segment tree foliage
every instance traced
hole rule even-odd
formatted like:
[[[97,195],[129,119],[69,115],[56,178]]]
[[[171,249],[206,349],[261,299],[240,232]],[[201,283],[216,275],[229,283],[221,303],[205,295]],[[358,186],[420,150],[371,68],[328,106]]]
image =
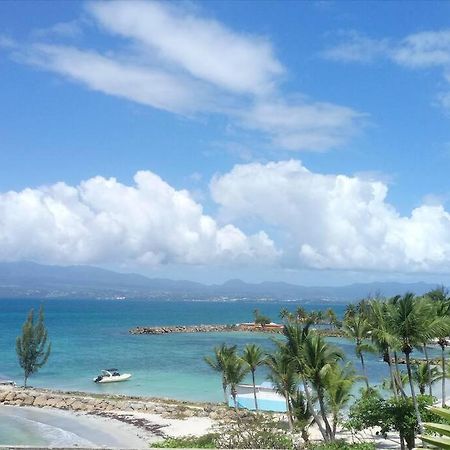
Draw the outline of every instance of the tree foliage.
[[[20,365],[24,372],[24,385],[26,388],[28,379],[32,374],[37,373],[39,369],[45,365],[50,355],[51,349],[51,344],[48,340],[48,333],[44,323],[44,312],[41,306],[37,320],[35,322],[34,310],[31,309],[25,322],[22,328],[22,334],[16,338],[16,351]]]

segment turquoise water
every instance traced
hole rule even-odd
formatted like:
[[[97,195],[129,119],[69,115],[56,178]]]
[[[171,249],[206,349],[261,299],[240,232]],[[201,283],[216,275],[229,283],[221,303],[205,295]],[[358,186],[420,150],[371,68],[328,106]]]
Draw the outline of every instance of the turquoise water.
[[[252,320],[254,308],[276,320],[281,307],[287,307],[294,310],[297,305],[292,303],[252,302],[136,301],[129,300],[123,301],[49,300],[44,302],[47,327],[52,344],[52,353],[46,366],[29,380],[29,384],[38,387],[153,396],[162,396],[189,400],[222,401],[219,376],[203,362],[203,356],[209,354],[214,346],[224,342],[242,347],[249,342],[255,342],[269,350],[274,345],[268,335],[251,333],[213,333],[154,335],[130,335],[127,330],[138,325],[150,325],[236,323]],[[0,374],[22,384],[22,375],[15,352],[15,340],[30,308],[38,308],[41,302],[28,300],[1,300],[0,307]],[[102,385],[93,383],[92,379],[103,368],[113,366],[133,374],[133,378],[127,382]],[[380,362],[377,355],[367,355],[367,368],[370,380],[375,383],[387,376],[386,365]],[[359,369],[359,363],[355,357],[353,344],[346,340],[329,338],[341,346],[349,359],[355,361],[355,367]],[[310,309],[326,308],[330,304],[311,303],[303,305]],[[257,372],[257,381],[262,382],[265,378],[264,370]],[[338,316],[343,313],[345,305],[335,305]]]
[[[220,377],[203,362],[203,357],[211,352],[213,347],[224,342],[242,347],[249,342],[255,342],[268,350],[274,346],[269,335],[252,333],[205,333],[193,334],[145,335],[135,336],[128,333],[129,328],[139,325],[206,324],[238,323],[252,320],[254,308],[258,308],[262,313],[276,320],[282,306],[294,310],[297,305],[292,303],[252,302],[136,301],[85,301],[49,300],[44,302],[27,300],[0,300],[0,377],[12,378],[18,383],[22,383],[22,375],[15,352],[15,340],[30,308],[38,308],[41,303],[45,305],[46,322],[52,344],[52,353],[46,366],[28,381],[31,386],[108,393],[168,397],[180,399],[206,401],[222,401]],[[20,416],[12,417],[0,413],[0,443],[44,445],[71,445],[74,438],[67,426],[53,425],[51,443],[47,440],[50,428],[45,431],[41,422],[37,423]],[[133,374],[132,379],[126,382],[103,385],[95,384],[91,379],[103,368],[112,366]],[[378,383],[388,375],[386,365],[380,361],[377,355],[367,355],[367,369],[371,383]],[[359,371],[359,362],[355,357],[353,344],[345,339],[329,338],[335,343],[342,347],[348,359],[353,361]],[[301,304],[308,309],[328,308],[329,303],[312,303]],[[257,382],[265,381],[265,373],[263,369],[257,372]],[[342,315],[345,305],[335,305],[334,309],[338,315]]]

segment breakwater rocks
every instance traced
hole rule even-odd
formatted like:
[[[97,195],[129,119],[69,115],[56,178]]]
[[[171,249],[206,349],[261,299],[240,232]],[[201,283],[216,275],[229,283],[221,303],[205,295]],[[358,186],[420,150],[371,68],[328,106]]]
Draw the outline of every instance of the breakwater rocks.
[[[161,334],[178,333],[195,333],[216,332],[220,332],[239,331],[237,325],[194,325],[192,326],[163,326],[153,327],[139,326],[131,329],[129,332],[136,335],[143,334],[150,334],[157,335]]]
[[[264,326],[244,323],[246,324],[224,325],[202,325],[180,326],[160,326],[154,327],[140,326],[130,329],[129,333],[137,335],[144,334],[158,335],[162,334],[179,333],[196,333],[219,332],[247,332],[270,333],[282,333],[283,329],[283,325],[268,325]]]
[[[154,414],[159,415],[164,418],[177,419],[186,419],[190,417],[208,417],[213,420],[232,420],[236,413],[230,408],[220,405],[205,403],[193,403],[166,399],[162,399],[116,395],[100,395],[81,392],[71,392],[55,391],[44,389],[26,388],[7,386],[0,386],[0,404],[19,406],[47,407],[65,410],[113,417],[121,420],[121,415],[134,412]],[[249,413],[242,410],[242,416]]]

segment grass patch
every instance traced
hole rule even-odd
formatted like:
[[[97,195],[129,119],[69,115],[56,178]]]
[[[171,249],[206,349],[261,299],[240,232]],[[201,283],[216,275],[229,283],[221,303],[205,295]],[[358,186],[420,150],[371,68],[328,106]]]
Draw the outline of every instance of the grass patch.
[[[199,437],[195,436],[187,436],[176,438],[169,438],[161,442],[152,444],[152,447],[157,448],[215,448],[215,441],[218,435],[214,433],[210,433]]]

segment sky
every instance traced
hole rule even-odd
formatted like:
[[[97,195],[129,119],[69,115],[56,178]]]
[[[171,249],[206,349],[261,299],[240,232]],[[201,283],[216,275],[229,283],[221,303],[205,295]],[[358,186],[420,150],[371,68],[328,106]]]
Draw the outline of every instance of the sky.
[[[136,1],[84,2],[0,1],[0,261],[34,261],[47,264],[88,264],[123,271],[210,283],[239,278],[253,282],[277,280],[309,285],[336,285],[380,280],[450,282],[450,2],[308,2],[266,1],[152,2]]]

